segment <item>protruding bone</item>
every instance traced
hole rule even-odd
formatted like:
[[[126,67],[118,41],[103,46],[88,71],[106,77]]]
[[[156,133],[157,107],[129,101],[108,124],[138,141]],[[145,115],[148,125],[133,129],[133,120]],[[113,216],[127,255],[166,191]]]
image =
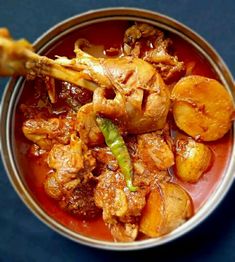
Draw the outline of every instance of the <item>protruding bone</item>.
[[[37,76],[49,76],[75,84],[90,90],[94,91],[97,85],[89,81],[90,79],[89,75],[82,71],[86,66],[76,66],[76,70],[62,66],[57,60],[53,60],[44,56],[41,56],[33,52],[32,46],[27,40],[23,39],[16,41],[10,38],[10,35],[7,29],[0,29],[0,76],[25,76],[30,79],[33,79]]]

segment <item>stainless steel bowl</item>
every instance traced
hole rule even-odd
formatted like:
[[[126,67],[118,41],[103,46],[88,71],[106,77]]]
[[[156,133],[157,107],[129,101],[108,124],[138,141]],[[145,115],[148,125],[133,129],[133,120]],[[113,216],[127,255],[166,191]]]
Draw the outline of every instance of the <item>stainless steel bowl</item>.
[[[178,238],[197,226],[200,223],[217,207],[229,189],[233,181],[235,169],[235,125],[233,124],[232,130],[233,142],[230,159],[225,172],[217,186],[206,202],[192,218],[172,232],[162,237],[144,240],[128,243],[118,243],[98,240],[81,235],[67,228],[50,217],[39,205],[26,187],[21,169],[19,168],[19,164],[14,156],[13,133],[14,125],[12,116],[14,116],[17,102],[21,94],[21,87],[23,83],[23,77],[16,79],[11,79],[6,87],[5,91],[2,98],[1,119],[1,138],[2,156],[4,165],[12,185],[20,197],[29,209],[43,222],[55,231],[68,238],[82,244],[103,249],[116,250],[130,250],[141,249],[161,245]],[[193,45],[202,56],[206,58],[217,74],[220,80],[235,100],[234,82],[231,73],[221,58],[216,52],[203,38],[186,26],[168,17],[158,13],[140,9],[132,8],[112,8],[96,10],[81,14],[68,19],[58,24],[49,30],[36,40],[34,44],[35,50],[39,53],[43,53],[64,36],[77,29],[99,22],[114,20],[121,20],[140,21],[145,22],[174,33]]]

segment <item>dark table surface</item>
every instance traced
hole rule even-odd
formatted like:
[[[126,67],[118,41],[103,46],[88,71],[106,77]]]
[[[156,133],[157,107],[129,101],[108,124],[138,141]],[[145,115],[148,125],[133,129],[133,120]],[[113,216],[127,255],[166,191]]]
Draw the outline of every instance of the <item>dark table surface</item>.
[[[14,191],[8,180],[0,161],[0,261],[51,261],[125,261],[143,261],[147,259],[155,261],[214,261],[235,261],[235,211],[234,207],[235,189],[234,184],[222,203],[210,217],[198,227],[180,239],[164,246],[141,251],[127,252],[115,252],[99,250],[77,244],[59,235],[40,222],[24,205]],[[182,22],[196,31],[209,41],[224,59],[231,71],[235,76],[235,0],[195,0],[191,1],[183,0],[122,0],[118,1],[90,0],[41,0],[37,1],[23,0],[0,0],[0,26],[5,26],[9,28],[15,38],[25,37],[32,42],[45,31],[56,23],[73,15],[92,9],[107,7],[121,6],[138,7],[160,12],[170,16]],[[7,79],[0,79],[0,96]]]

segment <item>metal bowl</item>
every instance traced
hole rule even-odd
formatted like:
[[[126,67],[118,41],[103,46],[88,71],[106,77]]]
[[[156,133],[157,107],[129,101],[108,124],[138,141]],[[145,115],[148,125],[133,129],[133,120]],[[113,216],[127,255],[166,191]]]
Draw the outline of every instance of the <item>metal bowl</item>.
[[[14,155],[14,141],[13,136],[14,128],[13,117],[15,113],[17,102],[21,94],[21,87],[23,83],[23,77],[16,79],[11,79],[6,87],[5,91],[2,98],[1,119],[1,138],[2,156],[4,165],[12,185],[20,197],[26,205],[41,221],[54,230],[64,236],[79,243],[98,248],[113,250],[133,250],[146,248],[161,245],[178,238],[191,230],[208,217],[208,216],[219,204],[231,186],[233,181],[235,169],[235,126],[233,123],[232,132],[232,136],[233,142],[230,157],[225,172],[222,176],[217,186],[205,203],[192,218],[172,232],[162,237],[143,240],[127,243],[118,243],[99,240],[87,237],[72,231],[56,221],[43,210],[34,198],[28,189],[23,178],[23,175],[18,162]],[[235,97],[234,82],[231,74],[224,62],[216,52],[203,38],[186,26],[168,17],[158,13],[140,9],[132,8],[112,8],[96,10],[81,14],[68,19],[58,24],[49,30],[36,40],[34,44],[35,50],[39,53],[43,53],[47,50],[63,37],[77,29],[99,22],[114,20],[142,21],[151,24],[167,31],[172,32],[191,44],[210,64],[216,73],[219,79],[230,93],[234,101]]]

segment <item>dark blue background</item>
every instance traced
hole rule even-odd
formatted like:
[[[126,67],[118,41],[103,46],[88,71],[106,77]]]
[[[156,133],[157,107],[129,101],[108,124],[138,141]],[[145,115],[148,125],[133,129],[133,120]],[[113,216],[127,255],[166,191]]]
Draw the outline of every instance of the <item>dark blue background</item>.
[[[82,246],[64,238],[51,230],[43,224],[25,207],[12,188],[0,161],[0,261],[51,261],[122,261],[143,261],[148,259],[154,261],[188,261],[235,261],[235,213],[234,209],[235,187],[234,185],[218,209],[199,227],[178,240],[164,246],[143,251],[125,252],[118,252],[104,251]],[[123,1],[85,0],[40,0],[36,1],[24,0],[0,0],[0,26],[5,26],[9,28],[15,38],[24,37],[32,42],[46,30],[58,22],[73,15],[92,9],[115,6],[125,6],[145,8],[168,15],[186,24],[207,39],[221,55],[235,76],[235,2],[231,0],[220,1],[216,0],[196,0],[192,1],[182,0],[127,0]],[[0,79],[0,94],[2,93],[6,80]]]

